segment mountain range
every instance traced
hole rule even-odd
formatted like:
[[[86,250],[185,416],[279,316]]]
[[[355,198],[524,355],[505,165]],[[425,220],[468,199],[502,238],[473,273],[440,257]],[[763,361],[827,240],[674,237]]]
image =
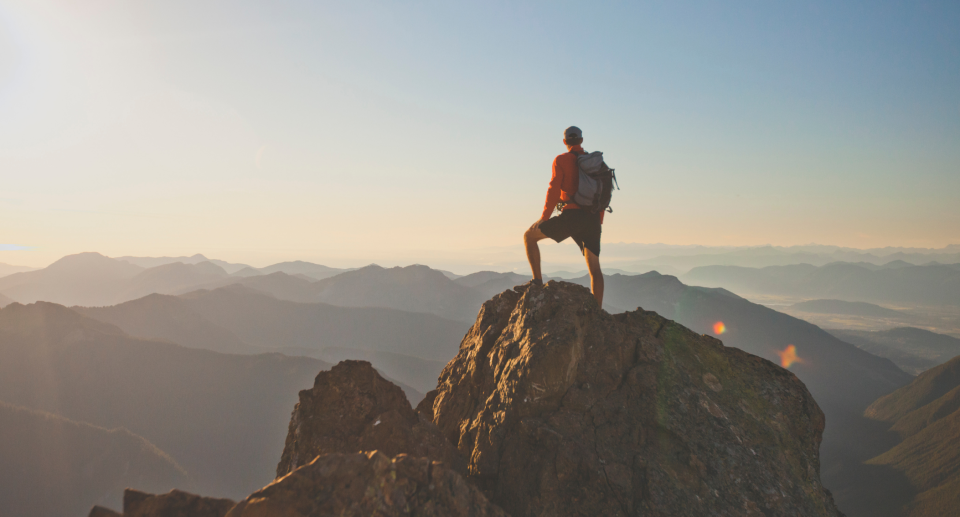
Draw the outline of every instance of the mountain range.
[[[942,264],[912,265],[906,263],[883,267],[878,267],[863,263],[834,263],[818,267],[807,264],[753,268],[734,266],[708,266],[695,268],[681,277],[686,282],[709,287],[722,287],[744,295],[759,294],[809,298],[825,298],[849,301],[927,305],[960,305],[960,264],[946,265]]]
[[[866,411],[867,416],[889,425],[890,432],[895,434],[901,439],[895,446],[869,460],[867,464],[891,468],[905,476],[913,490],[910,498],[903,502],[904,514],[910,517],[933,517],[955,515],[960,505],[960,397],[960,356],[920,374],[913,382],[874,402]]]
[[[438,369],[456,353],[456,346],[483,299],[527,281],[525,276],[512,273],[481,272],[459,277],[423,266],[388,268],[370,266],[317,281],[300,273],[277,272],[247,276],[216,273],[217,264],[164,265],[146,270],[125,262],[118,267],[125,275],[114,275],[124,294],[136,292],[131,286],[146,286],[149,279],[170,278],[171,295],[152,295],[106,307],[74,307],[75,314],[83,313],[92,322],[106,325],[132,340],[219,350],[229,357],[266,357],[262,355],[234,356],[267,349],[329,360],[369,359],[385,374],[423,391],[432,387]],[[639,275],[607,275],[605,305],[609,312],[640,307],[659,313],[700,333],[714,335],[727,344],[789,367],[806,385],[828,417],[821,450],[824,484],[834,490],[839,504],[850,516],[871,515],[862,511],[876,494],[869,484],[878,484],[891,494],[908,481],[890,465],[871,465],[870,477],[864,474],[862,463],[895,445],[882,423],[863,417],[863,411],[875,400],[909,383],[913,378],[891,362],[849,344],[811,324],[747,300],[727,290],[686,285],[676,277],[654,273]],[[56,292],[58,279],[39,275],[31,271],[33,291]],[[142,434],[177,460],[180,454],[154,435]],[[80,415],[63,415],[107,428],[111,425]],[[913,265],[862,270],[869,272],[915,269]],[[112,259],[93,257],[94,264],[121,263]],[[215,279],[203,282],[202,272],[215,272]],[[30,283],[17,281],[22,296]],[[589,277],[572,279],[581,285],[589,285]],[[201,278],[199,286],[182,279]],[[191,475],[191,466],[181,463]]]
[[[175,263],[192,264],[198,264],[204,262],[210,262],[218,266],[230,275],[251,266],[245,264],[233,263],[216,259],[209,259],[201,254],[196,254],[191,256],[171,257],[136,257],[130,256],[116,257],[117,260],[138,266],[145,269],[153,268],[159,266]]]
[[[44,412],[0,402],[0,486],[0,507],[5,515],[83,515],[93,503],[112,506],[121,501],[124,488],[131,487],[152,491],[164,491],[187,484],[186,472],[170,457],[147,440],[124,429],[107,429]]]
[[[658,250],[655,246],[644,245],[613,244],[607,247],[618,259],[616,265],[634,272],[652,267],[663,266],[682,272],[705,266],[734,266],[758,268],[799,264],[821,266],[837,262],[863,263],[878,266],[891,263],[901,263],[921,265],[933,262],[946,263],[960,263],[960,245],[953,245],[938,249],[916,248],[889,248],[859,249],[817,245],[796,246],[718,247],[693,246],[687,247],[666,247]],[[631,255],[647,256],[633,262],[625,258]]]
[[[793,304],[788,308],[795,311],[819,314],[831,314],[857,316],[862,316],[878,318],[908,319],[910,315],[901,311],[890,309],[877,305],[865,302],[853,302],[838,300],[829,300],[819,299],[817,300],[810,300]]]
[[[0,263],[0,277],[1,277],[16,273],[30,271],[36,269],[31,267],[23,266],[12,265],[3,263]]]
[[[131,337],[115,326],[92,319],[60,305],[42,302],[29,305],[12,304],[0,310],[0,400],[18,406],[44,411],[106,429],[124,428],[148,440],[178,463],[190,477],[188,486],[234,498],[265,484],[283,446],[286,429],[284,422],[299,390],[310,385],[317,372],[329,368],[330,364],[307,357],[288,357],[281,354],[237,355],[188,348],[168,342]]]
[[[243,285],[231,285],[210,291],[202,290],[179,296],[153,294],[140,299],[113,306],[92,308],[74,307],[75,311],[94,319],[115,325],[130,335],[154,339],[161,339],[187,346],[237,354],[253,354],[268,351],[321,358],[368,359],[387,376],[415,387],[415,391],[408,391],[412,403],[418,402],[423,392],[433,389],[440,371],[447,360],[456,354],[458,343],[466,329],[465,324],[429,314],[370,307],[342,307],[321,303],[306,303],[281,300]]]
[[[852,344],[875,355],[888,358],[906,372],[916,375],[960,355],[960,339],[922,329],[910,327],[900,327],[882,331],[868,331],[828,329],[829,332],[844,341]]]

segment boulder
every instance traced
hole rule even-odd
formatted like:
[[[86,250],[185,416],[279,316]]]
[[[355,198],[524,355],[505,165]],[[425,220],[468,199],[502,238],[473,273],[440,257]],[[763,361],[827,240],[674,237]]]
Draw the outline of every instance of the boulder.
[[[819,448],[825,417],[805,387],[790,371],[642,309],[613,316],[600,309],[587,288],[564,282],[550,282],[543,286],[527,285],[502,293],[485,303],[456,356],[442,372],[438,386],[419,406],[419,412],[432,419],[468,462],[469,479],[512,517],[593,515],[672,516],[839,516],[831,495],[819,482]]]
[[[401,454],[392,460],[382,453],[374,452],[348,454],[332,453],[317,457],[240,502],[228,513],[228,517],[373,516],[384,517],[403,516],[438,517],[506,517],[505,513],[487,500],[479,490],[469,484],[458,474],[441,463]]]
[[[122,517],[223,517],[236,503],[228,499],[204,497],[177,490],[173,490],[165,494],[155,495],[127,488],[124,493]],[[95,507],[90,516],[99,515],[111,515],[109,514],[93,514],[100,507]]]
[[[454,448],[431,421],[414,411],[402,390],[397,386],[381,377],[368,361],[342,361],[328,371],[320,371],[312,389],[299,391],[299,401],[294,408],[284,449],[276,471],[279,478],[310,462],[319,455],[330,453],[354,453],[362,451],[378,450],[389,457],[405,454],[444,462],[450,468],[465,473],[465,463]]]

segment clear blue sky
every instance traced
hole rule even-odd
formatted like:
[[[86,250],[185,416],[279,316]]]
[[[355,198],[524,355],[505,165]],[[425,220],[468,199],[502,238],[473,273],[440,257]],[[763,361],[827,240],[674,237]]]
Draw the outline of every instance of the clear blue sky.
[[[541,210],[552,158],[562,150],[561,130],[574,123],[583,129],[587,150],[602,150],[622,183],[603,233],[605,241],[729,245],[824,243],[848,246],[939,246],[960,241],[960,6],[959,2],[520,2],[92,1],[5,0],[0,8],[0,240],[34,250],[0,250],[0,262],[41,265],[67,253],[95,250],[110,255],[171,255],[195,253],[258,264],[298,258],[331,263],[399,254],[429,264],[431,254],[516,244]]]

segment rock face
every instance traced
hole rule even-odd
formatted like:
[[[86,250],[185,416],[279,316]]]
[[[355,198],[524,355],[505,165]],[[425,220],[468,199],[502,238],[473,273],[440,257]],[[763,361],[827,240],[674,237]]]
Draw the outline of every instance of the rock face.
[[[563,282],[551,282],[543,286],[526,286],[502,293],[484,304],[475,325],[463,340],[458,356],[445,367],[437,388],[418,406],[468,460],[469,479],[513,517],[557,515],[718,516],[840,516],[829,492],[820,485],[818,449],[824,425],[824,415],[802,383],[787,370],[643,310],[612,316],[600,310],[586,288]]]
[[[374,451],[369,453],[339,454],[326,454],[297,469],[240,502],[228,513],[226,517],[367,516],[389,517],[400,516],[444,517],[451,516],[474,517],[506,517],[505,513],[486,499],[478,489],[470,485],[458,474],[440,463],[400,454],[392,461],[382,453]]]
[[[282,456],[277,468],[278,478],[311,461],[319,455],[329,453],[350,453],[377,450],[391,457],[402,453],[444,462],[450,468],[465,473],[464,463],[455,449],[441,434],[433,423],[413,410],[402,390],[392,383],[382,378],[369,362],[362,361],[343,361],[328,371],[318,373],[313,389],[301,391],[290,421],[288,434]]]
[[[156,495],[130,489],[126,489],[124,493],[122,514],[97,506],[92,509],[88,517],[223,517],[235,504],[233,500],[203,497],[177,490],[173,490],[165,494]]]

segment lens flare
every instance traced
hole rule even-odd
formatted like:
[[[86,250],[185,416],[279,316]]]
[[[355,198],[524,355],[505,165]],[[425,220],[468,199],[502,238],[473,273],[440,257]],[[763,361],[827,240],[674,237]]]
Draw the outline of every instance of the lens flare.
[[[721,321],[717,321],[719,322],[714,323],[713,328],[714,333],[717,335],[721,335],[725,333],[726,332],[726,328],[725,324]]]
[[[781,359],[781,367],[787,368],[796,363],[802,363],[803,361],[799,358],[797,354],[795,345],[790,344],[782,351],[777,352]]]

